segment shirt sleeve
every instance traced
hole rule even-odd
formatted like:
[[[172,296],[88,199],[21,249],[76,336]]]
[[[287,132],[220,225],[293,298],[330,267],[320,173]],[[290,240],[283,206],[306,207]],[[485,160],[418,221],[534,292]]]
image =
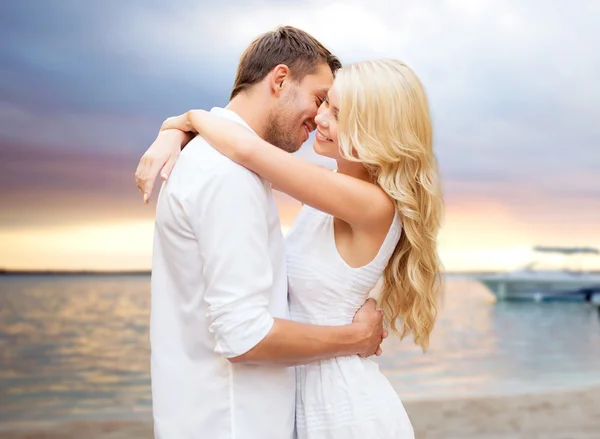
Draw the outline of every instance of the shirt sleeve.
[[[244,354],[258,344],[271,331],[274,321],[268,310],[268,306],[273,284],[273,272],[268,250],[267,194],[264,185],[256,175],[245,169],[234,169],[233,172],[217,173],[208,186],[202,190],[190,204],[189,214],[198,242],[206,286],[204,298],[208,311],[209,331],[215,335],[215,352],[229,358]]]

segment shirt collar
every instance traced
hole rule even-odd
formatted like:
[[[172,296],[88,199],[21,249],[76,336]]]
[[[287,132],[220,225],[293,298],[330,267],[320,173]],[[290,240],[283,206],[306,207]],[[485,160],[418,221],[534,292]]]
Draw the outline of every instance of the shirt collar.
[[[255,134],[256,133],[246,122],[243,118],[233,111],[226,108],[213,107],[210,112],[241,124],[250,130]]]

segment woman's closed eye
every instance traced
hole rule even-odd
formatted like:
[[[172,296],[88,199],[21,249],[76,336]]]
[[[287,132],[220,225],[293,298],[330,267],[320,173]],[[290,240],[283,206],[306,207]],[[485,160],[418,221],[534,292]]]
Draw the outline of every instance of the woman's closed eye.
[[[329,108],[330,105],[328,97],[326,96],[323,101],[323,104],[324,102],[326,108]],[[336,108],[334,106],[334,110],[333,115],[336,121],[338,120],[338,112]]]

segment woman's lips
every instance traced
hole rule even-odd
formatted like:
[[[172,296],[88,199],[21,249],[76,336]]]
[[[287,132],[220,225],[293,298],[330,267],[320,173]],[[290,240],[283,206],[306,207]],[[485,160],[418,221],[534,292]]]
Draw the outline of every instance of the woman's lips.
[[[316,136],[316,137],[319,141],[330,142],[333,140],[324,135],[317,129]]]

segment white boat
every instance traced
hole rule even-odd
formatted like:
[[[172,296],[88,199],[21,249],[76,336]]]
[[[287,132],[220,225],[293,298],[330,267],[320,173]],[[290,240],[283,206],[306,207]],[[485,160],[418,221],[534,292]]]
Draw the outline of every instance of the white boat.
[[[476,280],[481,282],[500,300],[547,301],[551,300],[570,301],[595,301],[600,299],[600,273],[594,273],[577,270],[570,270],[563,267],[558,269],[537,269],[540,261],[536,260],[525,267],[517,270],[495,274],[474,276]],[[586,255],[600,255],[600,250],[589,247],[544,247],[538,246],[533,249],[536,254],[559,254],[563,256]]]

